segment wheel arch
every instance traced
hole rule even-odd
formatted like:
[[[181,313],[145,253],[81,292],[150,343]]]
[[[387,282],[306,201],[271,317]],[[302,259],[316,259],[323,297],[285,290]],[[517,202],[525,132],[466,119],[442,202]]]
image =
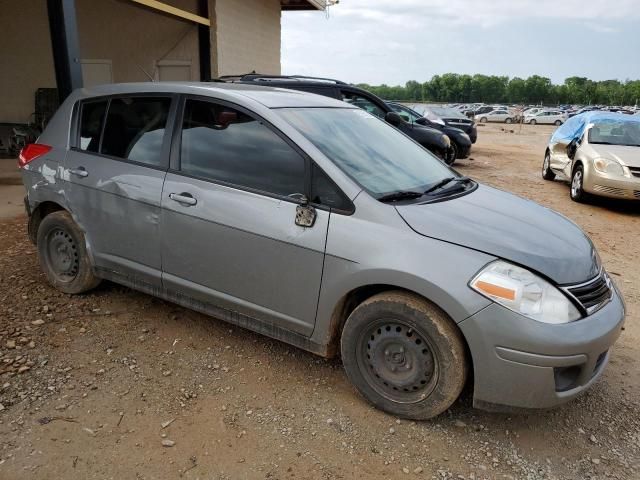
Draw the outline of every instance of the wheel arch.
[[[45,217],[54,212],[59,211],[66,210],[63,206],[56,202],[52,201],[43,201],[36,206],[31,213],[28,223],[28,234],[29,238],[34,245],[37,243],[37,234],[40,224]]]

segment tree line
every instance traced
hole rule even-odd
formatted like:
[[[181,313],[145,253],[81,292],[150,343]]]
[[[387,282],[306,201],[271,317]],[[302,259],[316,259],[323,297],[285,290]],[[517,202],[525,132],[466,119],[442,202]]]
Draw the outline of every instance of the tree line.
[[[424,83],[413,80],[409,81],[403,86],[396,86],[359,84],[358,86],[370,91],[387,100],[410,101],[422,102],[427,101],[457,103],[472,103],[477,102],[523,104],[544,104],[548,105],[569,104],[636,105],[640,99],[640,80],[629,80],[622,82],[618,80],[593,81],[585,77],[569,77],[561,84],[553,84],[549,78],[536,75],[527,78],[487,75],[472,75],[448,73],[441,75],[436,75]]]

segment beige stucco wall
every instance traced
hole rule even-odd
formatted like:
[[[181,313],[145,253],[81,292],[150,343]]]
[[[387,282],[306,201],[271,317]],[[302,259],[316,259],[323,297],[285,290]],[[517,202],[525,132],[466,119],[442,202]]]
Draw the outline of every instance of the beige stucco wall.
[[[259,73],[272,74],[280,74],[281,16],[280,0],[214,0],[209,3],[215,5],[215,15],[212,15],[215,25],[213,30],[212,53],[217,61],[213,63],[217,70],[212,71],[213,75],[230,75],[250,72],[254,70]]]
[[[191,80],[199,80],[199,63],[197,26],[192,23],[139,6],[127,0],[76,0],[81,59],[98,60],[110,60],[114,82],[147,81],[157,77],[156,64],[162,60],[191,61]],[[4,0],[0,12],[0,122],[27,122],[34,110],[34,97],[38,87],[56,87],[46,4],[46,0]],[[211,34],[212,75],[245,73],[255,70],[261,73],[280,74],[281,15],[280,0],[209,0],[209,10],[212,23]],[[197,14],[197,0],[163,0],[174,6]]]
[[[28,122],[31,114],[34,110],[35,91],[41,87],[55,87],[55,77],[45,1],[41,0],[1,1],[0,12],[0,122],[10,122],[23,123]]]

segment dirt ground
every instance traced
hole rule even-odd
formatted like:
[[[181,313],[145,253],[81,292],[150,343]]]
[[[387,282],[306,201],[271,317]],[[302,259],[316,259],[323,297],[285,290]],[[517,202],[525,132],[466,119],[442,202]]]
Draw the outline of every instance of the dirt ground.
[[[0,479],[108,478],[119,479],[340,479],[345,478],[526,479],[640,479],[640,217],[640,206],[614,202],[580,205],[570,201],[567,184],[542,181],[540,173],[543,149],[552,128],[541,126],[512,127],[513,133],[499,125],[482,126],[471,159],[457,163],[458,170],[476,179],[536,201],[561,212],[582,226],[593,238],[607,268],[624,293],[628,307],[627,327],[613,350],[611,362],[602,379],[584,396],[556,410],[514,414],[488,413],[473,409],[468,391],[447,413],[429,422],[401,421],[368,407],[349,384],[338,360],[326,361],[289,346],[119,286],[106,283],[89,295],[70,297],[49,288],[38,266],[34,248],[25,237],[25,216],[0,221]]]

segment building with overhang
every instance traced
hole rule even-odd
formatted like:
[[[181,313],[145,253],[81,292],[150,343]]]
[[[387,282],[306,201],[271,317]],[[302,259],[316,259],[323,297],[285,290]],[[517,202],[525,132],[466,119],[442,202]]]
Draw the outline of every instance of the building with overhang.
[[[42,124],[60,99],[65,97],[75,88],[113,82],[148,81],[205,81],[214,77],[255,71],[267,74],[280,74],[281,13],[287,10],[325,10],[327,0],[129,0],[3,0],[0,5],[0,125]]]

